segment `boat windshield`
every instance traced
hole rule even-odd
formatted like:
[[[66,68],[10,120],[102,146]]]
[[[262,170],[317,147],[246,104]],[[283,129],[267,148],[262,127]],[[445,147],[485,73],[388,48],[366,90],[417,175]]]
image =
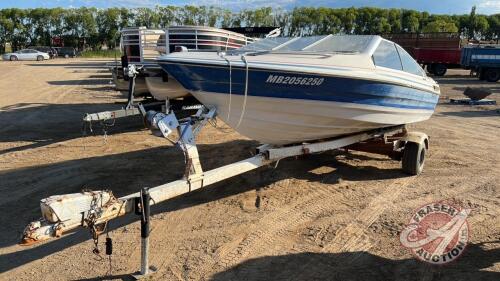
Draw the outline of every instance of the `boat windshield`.
[[[284,37],[266,38],[232,51],[228,52],[228,54],[239,54],[251,52],[274,52],[278,53],[283,52],[299,52],[322,53],[361,53],[367,49],[371,41],[375,39],[376,36],[370,35],[324,35],[320,36],[296,37]]]

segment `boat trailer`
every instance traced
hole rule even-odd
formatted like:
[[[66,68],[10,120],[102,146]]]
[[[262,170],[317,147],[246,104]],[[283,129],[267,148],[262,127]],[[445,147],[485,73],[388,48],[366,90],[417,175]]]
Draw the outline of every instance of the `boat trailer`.
[[[128,76],[129,84],[128,90],[127,103],[125,107],[118,110],[108,111],[102,111],[104,112],[86,114],[83,119],[83,123],[84,122],[90,123],[98,121],[104,122],[110,120],[114,120],[120,118],[131,116],[142,115],[146,112],[141,112],[139,107],[140,103],[136,103],[134,100],[134,96],[136,81],[137,76],[142,73],[143,67],[141,66],[137,66],[131,63],[126,69],[126,75]],[[166,109],[169,103],[161,102],[153,102],[142,105],[144,107],[149,108],[151,107],[166,106],[161,110],[166,112]]]
[[[129,83],[127,101],[126,106],[117,110],[86,114],[83,118],[83,122],[91,125],[94,122],[104,122],[130,116],[144,116],[148,110],[158,110],[167,113],[171,110],[180,111],[188,111],[193,112],[202,106],[198,103],[186,103],[182,101],[173,100],[157,101],[156,100],[145,102],[136,103],[134,94],[136,87],[136,78],[140,75],[148,75],[143,73],[144,71],[144,65],[129,64],[126,69],[126,73]]]
[[[207,171],[203,171],[200,161],[195,139],[201,128],[216,117],[216,108],[201,107],[194,116],[178,119],[173,111],[168,113],[149,111],[145,114],[146,123],[151,129],[180,148],[184,153],[186,166],[185,173],[182,179],[147,189],[147,193],[151,200],[151,204],[157,204],[180,195],[185,194],[272,163],[284,158],[323,152],[340,148],[373,152],[386,155],[394,159],[402,160],[403,171],[416,176],[422,171],[426,151],[429,147],[429,139],[426,134],[417,132],[407,132],[404,125],[390,127],[314,142],[280,147],[269,145],[262,145],[257,147],[255,156],[240,161]],[[81,227],[90,228],[92,233],[97,235],[105,229],[108,221],[132,212],[141,213],[144,203],[141,195],[144,191],[117,198],[108,190],[102,190],[60,195],[55,195],[41,200],[40,204],[42,216],[40,220],[32,222],[25,228],[20,244],[28,245],[41,241],[61,236],[71,230]],[[177,131],[178,139],[172,140],[171,133]]]

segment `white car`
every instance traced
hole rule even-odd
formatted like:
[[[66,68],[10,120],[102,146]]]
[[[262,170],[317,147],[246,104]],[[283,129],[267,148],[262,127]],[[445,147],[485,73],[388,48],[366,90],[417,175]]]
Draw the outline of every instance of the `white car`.
[[[49,54],[32,49],[24,49],[19,51],[11,53],[7,53],[2,55],[3,60],[17,61],[18,60],[33,60],[42,61],[50,58]]]

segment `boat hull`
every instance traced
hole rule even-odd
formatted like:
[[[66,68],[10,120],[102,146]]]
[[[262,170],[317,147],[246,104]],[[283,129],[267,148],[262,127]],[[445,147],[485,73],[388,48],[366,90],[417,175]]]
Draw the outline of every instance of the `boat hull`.
[[[145,96],[149,94],[149,93],[144,77],[137,77],[136,80],[135,88],[134,92],[134,96],[139,97]],[[127,91],[128,93],[129,87],[129,81],[127,81],[122,78],[120,78],[116,70],[116,69],[112,71],[113,84],[114,83],[115,85],[115,89],[119,91]]]
[[[151,77],[146,77],[145,79],[148,90],[155,99],[160,100],[176,99],[184,97],[189,95],[186,89],[171,76],[168,77],[168,81],[163,81],[163,77],[153,76]]]
[[[280,99],[265,97],[247,97],[245,109],[243,113],[244,96],[235,95],[231,96],[231,106],[229,106],[228,96],[224,94],[198,91],[191,93],[203,104],[216,107],[220,119],[246,137],[256,140],[262,143],[281,145],[328,138],[385,127],[422,121],[427,120],[432,115],[432,111],[424,110],[414,110],[391,108],[378,106],[360,105],[349,103],[316,101],[312,100]]]
[[[427,120],[433,114],[438,98],[437,94],[402,85],[373,80],[295,72],[249,69],[248,76],[245,68],[232,68],[230,80],[228,67],[220,67],[164,62],[160,64],[169,74],[173,76],[203,104],[217,107],[218,117],[241,134],[263,143],[281,145],[334,137],[342,135],[395,125],[407,124]]]

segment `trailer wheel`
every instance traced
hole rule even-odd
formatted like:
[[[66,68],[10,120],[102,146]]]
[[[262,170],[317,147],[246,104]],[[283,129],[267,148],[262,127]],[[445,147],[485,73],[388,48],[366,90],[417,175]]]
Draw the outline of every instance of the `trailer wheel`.
[[[402,168],[404,172],[410,175],[419,175],[422,171],[424,166],[426,153],[426,148],[424,144],[420,144],[413,142],[407,142],[404,147],[402,161]]]
[[[478,79],[481,80],[485,80],[485,71],[482,69],[480,69],[477,73]]]
[[[500,78],[500,71],[497,69],[491,68],[486,70],[484,75],[486,80],[489,82],[497,82]]]
[[[430,64],[426,66],[427,72],[431,74],[434,74],[434,70],[433,66],[435,65],[432,64]]]
[[[433,73],[437,76],[443,76],[445,75],[447,71],[447,67],[445,65],[441,64],[435,64],[433,67]]]

